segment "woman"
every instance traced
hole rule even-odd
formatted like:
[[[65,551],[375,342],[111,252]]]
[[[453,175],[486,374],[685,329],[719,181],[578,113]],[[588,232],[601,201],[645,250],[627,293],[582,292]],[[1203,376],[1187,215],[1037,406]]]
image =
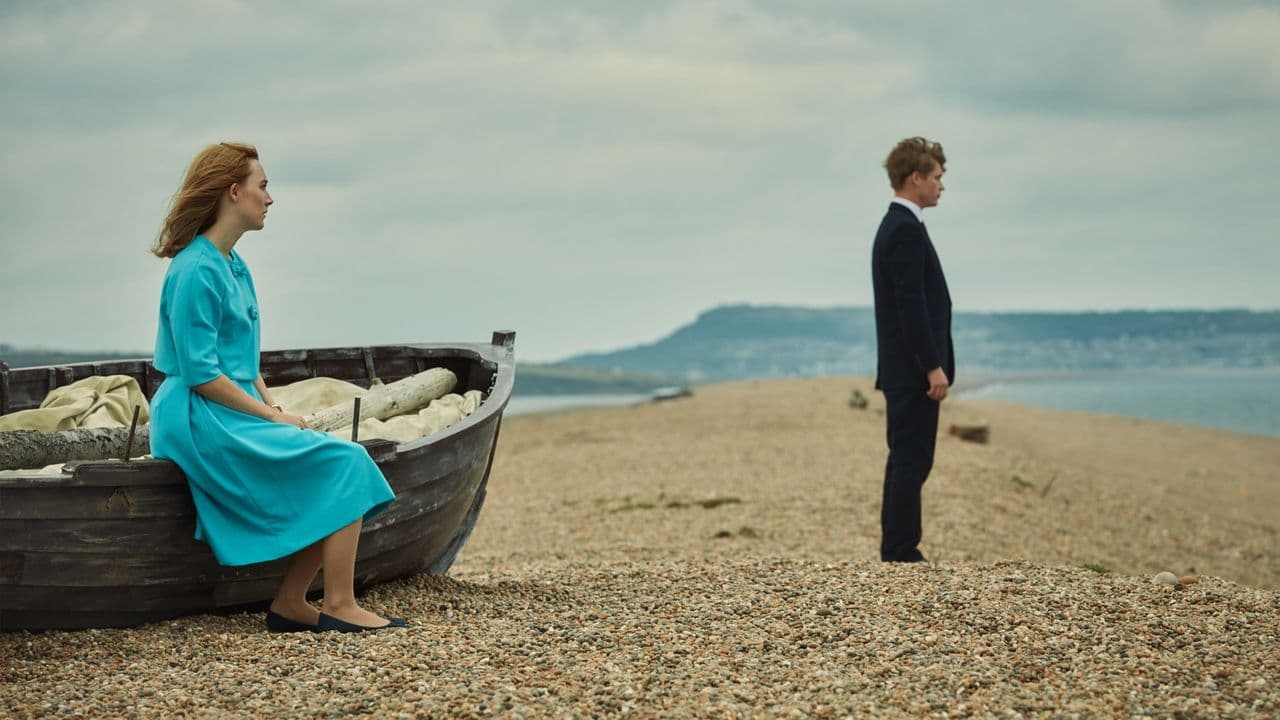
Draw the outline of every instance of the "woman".
[[[307,428],[304,420],[275,406],[259,371],[259,328],[257,296],[247,267],[233,248],[245,231],[262,229],[272,200],[255,147],[224,142],[205,149],[193,160],[152,251],[161,258],[172,258],[163,284],[154,365],[167,376],[152,400],[151,445],[155,456],[174,460],[187,475],[197,512],[196,538],[209,544],[222,565],[243,565],[292,556],[284,579],[267,613],[267,629],[273,632],[338,630],[348,632],[405,626],[403,619],[388,620],[359,606],[354,595],[354,564],[362,521],[384,509],[395,497],[382,474],[361,446]],[[324,570],[323,613],[308,603],[305,593],[322,566]]]

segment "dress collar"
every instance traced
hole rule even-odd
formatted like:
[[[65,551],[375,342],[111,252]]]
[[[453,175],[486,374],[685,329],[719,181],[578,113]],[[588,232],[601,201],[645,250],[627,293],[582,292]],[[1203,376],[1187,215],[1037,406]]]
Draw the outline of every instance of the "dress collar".
[[[193,240],[193,244],[203,241],[210,251],[212,251],[215,255],[228,263],[233,274],[237,277],[242,277],[246,275],[247,271],[245,264],[238,253],[233,248],[230,252],[229,258],[220,251],[207,236],[200,234]]]

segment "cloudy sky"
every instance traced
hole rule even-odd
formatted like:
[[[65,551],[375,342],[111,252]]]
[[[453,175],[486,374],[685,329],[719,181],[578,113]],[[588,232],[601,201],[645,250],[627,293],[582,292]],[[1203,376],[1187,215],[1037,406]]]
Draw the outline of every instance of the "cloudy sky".
[[[879,163],[896,140],[918,134],[942,141],[949,159],[943,203],[926,214],[959,310],[1280,307],[1275,278],[1280,267],[1280,3],[1133,0],[1059,3],[814,0],[673,2],[273,2],[7,2],[0,5],[0,134],[0,343],[70,349],[151,350],[164,262],[146,254],[189,160],[203,145],[225,139],[257,144],[276,200],[264,232],[246,234],[238,247],[253,269],[263,311],[265,347],[480,341],[496,328],[515,328],[522,358],[541,361],[656,339],[718,303],[865,305],[871,302],[868,261],[871,238],[891,194]]]

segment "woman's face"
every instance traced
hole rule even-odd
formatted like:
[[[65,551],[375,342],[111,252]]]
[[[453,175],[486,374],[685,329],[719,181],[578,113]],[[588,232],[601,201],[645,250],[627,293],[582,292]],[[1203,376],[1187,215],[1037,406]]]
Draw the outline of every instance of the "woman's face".
[[[267,190],[268,181],[258,160],[250,159],[250,175],[242,182],[235,185],[231,198],[236,211],[240,214],[246,229],[260,230],[264,227],[267,211],[273,201]]]

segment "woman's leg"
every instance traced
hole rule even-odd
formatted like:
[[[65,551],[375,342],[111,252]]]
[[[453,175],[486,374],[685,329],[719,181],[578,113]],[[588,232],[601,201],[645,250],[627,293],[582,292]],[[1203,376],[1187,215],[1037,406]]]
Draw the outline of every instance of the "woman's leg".
[[[291,620],[314,625],[318,620],[319,611],[307,602],[306,593],[321,566],[322,560],[322,541],[318,541],[294,554],[291,559],[283,581],[270,607],[271,610]]]
[[[357,604],[354,592],[354,566],[362,521],[358,519],[349,525],[321,540],[324,572],[324,592],[323,613],[347,622],[368,627],[388,625],[388,620],[374,613],[364,610]]]

